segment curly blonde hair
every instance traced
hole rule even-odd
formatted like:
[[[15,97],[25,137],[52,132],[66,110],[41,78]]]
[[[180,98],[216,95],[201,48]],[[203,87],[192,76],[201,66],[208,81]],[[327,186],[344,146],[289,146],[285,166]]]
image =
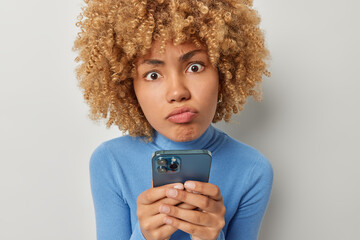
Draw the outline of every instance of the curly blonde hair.
[[[87,6],[83,7],[76,24],[81,30],[75,40],[73,50],[80,52],[74,61],[82,63],[75,69],[79,86],[83,91],[84,98],[89,105],[91,112],[89,116],[92,120],[107,119],[106,125],[108,128],[113,124],[117,125],[121,131],[127,132],[132,136],[144,136],[151,139],[154,130],[146,119],[136,98],[133,86],[133,80],[136,75],[135,61],[148,53],[154,40],[162,41],[161,52],[165,49],[166,41],[173,40],[174,45],[190,41],[197,46],[205,45],[211,63],[218,69],[220,86],[219,91],[219,102],[213,119],[214,123],[223,119],[228,122],[233,114],[242,110],[248,96],[253,96],[255,100],[262,100],[260,85],[263,75],[269,76],[265,61],[269,54],[264,45],[264,36],[259,27],[260,19],[257,13],[252,7],[252,0],[173,0],[169,1],[161,0],[84,0]]]

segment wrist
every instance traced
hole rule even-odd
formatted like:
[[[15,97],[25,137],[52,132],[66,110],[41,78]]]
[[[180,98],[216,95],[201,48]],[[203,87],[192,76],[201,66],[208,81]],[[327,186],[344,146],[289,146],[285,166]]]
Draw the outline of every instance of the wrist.
[[[213,239],[216,240],[225,240],[225,237],[223,231],[221,230],[217,237],[218,238]],[[190,235],[190,239],[193,240],[203,240],[201,238],[195,237],[194,237]]]

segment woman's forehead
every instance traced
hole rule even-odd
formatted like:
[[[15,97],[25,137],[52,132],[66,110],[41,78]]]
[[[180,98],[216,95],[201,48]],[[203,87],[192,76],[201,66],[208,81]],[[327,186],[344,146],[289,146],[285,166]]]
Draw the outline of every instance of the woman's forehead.
[[[157,41],[153,41],[152,45],[147,54],[142,57],[139,59],[160,58],[164,57],[164,55],[167,51],[171,51],[176,53],[178,55],[183,55],[191,51],[196,50],[203,50],[205,51],[200,51],[207,54],[206,48],[204,45],[198,46],[191,42],[186,42],[176,45],[174,45],[173,41],[169,40],[165,42],[165,47],[164,52],[161,52],[161,45],[164,44],[160,41],[156,40]]]

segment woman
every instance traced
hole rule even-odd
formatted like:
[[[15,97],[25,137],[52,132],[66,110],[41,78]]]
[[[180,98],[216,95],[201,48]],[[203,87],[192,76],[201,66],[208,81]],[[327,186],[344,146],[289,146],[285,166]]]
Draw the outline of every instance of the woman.
[[[260,92],[255,89],[261,82],[262,75],[268,75],[265,62],[268,52],[264,46],[263,34],[258,27],[260,19],[252,8],[252,1],[195,1],[191,0],[155,1],[132,1],[111,0],[107,1],[85,1],[88,5],[80,16],[86,19],[77,23],[81,30],[73,48],[79,51],[78,61],[83,61],[77,70],[79,85],[84,91],[84,98],[90,106],[92,119],[108,118],[107,127],[115,124],[128,135],[104,142],[93,152],[90,162],[91,186],[95,210],[98,239],[219,239],[256,239],[270,197],[273,174],[271,164],[259,151],[230,137],[210,124],[222,120],[229,121],[232,114],[242,109],[248,95],[260,100]],[[190,181],[152,188],[151,156],[154,151],[167,149],[208,149],[213,155],[209,183]]]

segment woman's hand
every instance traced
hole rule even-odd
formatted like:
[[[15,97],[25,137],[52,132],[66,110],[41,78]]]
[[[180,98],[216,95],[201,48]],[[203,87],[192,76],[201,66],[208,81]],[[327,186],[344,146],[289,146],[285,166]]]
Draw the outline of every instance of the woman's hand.
[[[182,230],[190,234],[194,240],[216,240],[225,223],[224,217],[226,211],[220,190],[217,186],[213,184],[194,181],[189,181],[185,183],[186,191],[170,188],[166,189],[166,195],[167,197],[199,208],[199,210],[192,210],[180,208],[180,207],[163,203],[159,207],[159,211],[165,215],[160,215],[166,225]]]
[[[169,239],[173,233],[178,229],[170,225],[166,225],[163,221],[165,214],[159,213],[159,208],[161,204],[165,204],[168,206],[173,206],[177,205],[177,208],[188,209],[194,209],[197,207],[187,204],[175,199],[167,198],[166,194],[166,190],[170,188],[174,189],[176,188],[180,190],[184,189],[183,184],[179,183],[171,184],[149,189],[143,192],[138,196],[137,201],[137,215],[139,222],[141,231],[144,236],[147,240],[160,240]]]

